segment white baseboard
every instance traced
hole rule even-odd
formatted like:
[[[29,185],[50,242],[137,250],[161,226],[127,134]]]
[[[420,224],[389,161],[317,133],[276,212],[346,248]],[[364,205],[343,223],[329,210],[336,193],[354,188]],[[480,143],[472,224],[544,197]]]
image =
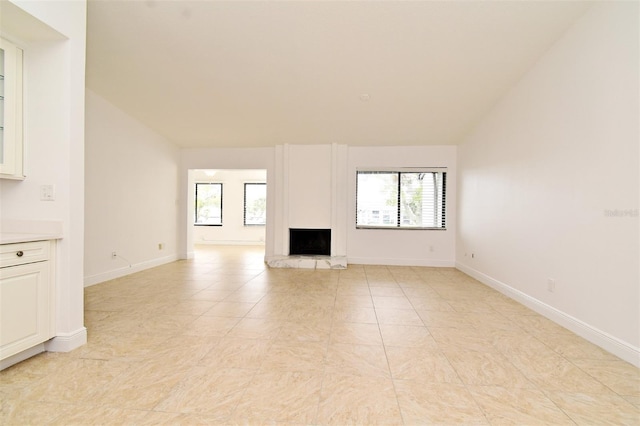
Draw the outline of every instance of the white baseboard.
[[[73,332],[67,333],[59,333],[52,339],[44,343],[45,350],[51,352],[69,352],[87,343],[87,329],[83,327]]]
[[[258,241],[238,240],[200,240],[194,243],[194,245],[237,245],[244,246],[242,245],[257,246],[264,246],[266,242],[262,241]]]
[[[150,260],[108,271],[90,276],[84,277],[84,287],[91,286],[103,282],[118,278],[158,266],[178,260],[177,254],[173,254],[165,257]]]
[[[505,295],[519,302],[547,318],[566,328],[587,340],[637,367],[640,367],[640,348],[636,347],[563,312],[510,286],[468,266],[459,262],[455,263],[456,268],[483,283]]]
[[[29,358],[45,351],[44,343],[42,343],[28,349],[13,355],[0,361],[0,371],[5,369],[13,365],[23,361]]]
[[[436,267],[455,267],[455,261],[451,260],[423,259],[412,259],[376,258],[368,258],[348,257],[348,264],[373,265],[402,266],[413,266]]]

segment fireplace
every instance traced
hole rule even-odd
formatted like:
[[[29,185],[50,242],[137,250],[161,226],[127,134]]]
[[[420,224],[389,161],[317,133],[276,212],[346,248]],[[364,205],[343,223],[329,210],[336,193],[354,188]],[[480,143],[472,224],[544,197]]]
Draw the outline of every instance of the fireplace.
[[[331,229],[296,229],[290,228],[290,255],[307,255],[311,256],[316,255],[322,255],[331,256]]]

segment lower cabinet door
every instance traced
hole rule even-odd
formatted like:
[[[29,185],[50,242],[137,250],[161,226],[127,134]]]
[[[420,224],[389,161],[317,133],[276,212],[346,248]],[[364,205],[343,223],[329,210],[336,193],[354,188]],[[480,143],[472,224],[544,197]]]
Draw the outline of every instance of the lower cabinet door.
[[[41,262],[4,268],[0,269],[0,359],[4,359],[15,354],[48,340],[51,328],[50,321],[50,292],[49,261]]]

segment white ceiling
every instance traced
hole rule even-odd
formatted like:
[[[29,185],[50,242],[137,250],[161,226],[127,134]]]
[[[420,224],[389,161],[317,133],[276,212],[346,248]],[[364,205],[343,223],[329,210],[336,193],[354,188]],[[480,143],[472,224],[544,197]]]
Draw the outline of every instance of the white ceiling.
[[[565,1],[436,1],[421,2],[373,1],[118,1],[90,0],[88,7],[87,86],[181,147],[226,146],[268,146],[287,143],[296,144],[402,145],[456,144],[589,6],[589,2]]]

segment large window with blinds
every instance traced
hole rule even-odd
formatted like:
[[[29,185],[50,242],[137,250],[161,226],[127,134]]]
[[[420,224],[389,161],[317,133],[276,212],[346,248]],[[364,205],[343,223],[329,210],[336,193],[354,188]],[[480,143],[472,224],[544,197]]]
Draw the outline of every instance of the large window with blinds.
[[[195,225],[222,226],[222,183],[195,183]]]
[[[259,225],[266,225],[266,183],[244,183],[244,226]]]
[[[358,169],[356,183],[356,228],[442,229],[446,229],[446,168],[409,168],[405,169]]]

